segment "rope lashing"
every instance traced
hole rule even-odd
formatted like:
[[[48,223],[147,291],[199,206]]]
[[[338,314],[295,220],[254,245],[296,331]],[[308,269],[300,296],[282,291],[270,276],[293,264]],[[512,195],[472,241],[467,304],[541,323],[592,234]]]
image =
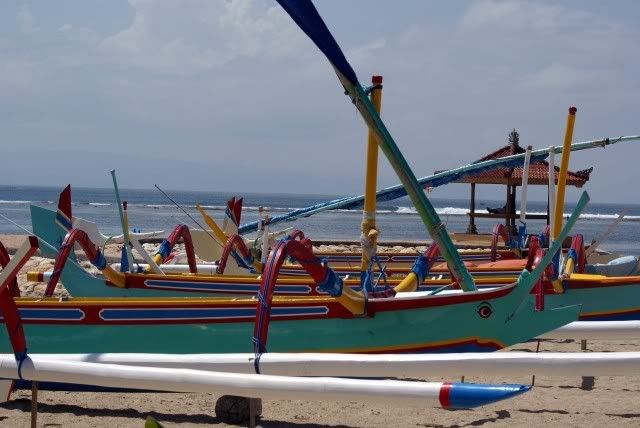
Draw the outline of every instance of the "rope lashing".
[[[326,275],[323,281],[317,283],[317,288],[319,291],[328,293],[331,297],[338,297],[342,295],[343,283],[342,279],[330,268],[326,267]]]
[[[28,357],[27,353],[27,349],[25,348],[24,350],[20,352],[16,352],[14,355],[17,362],[18,367],[17,370],[18,376],[20,380],[25,380],[22,375],[22,366],[24,362],[27,358]]]
[[[380,84],[374,84],[364,88],[364,90],[365,94],[370,95],[371,92],[375,89],[382,89],[384,85]]]
[[[411,270],[417,277],[417,281],[418,285],[422,284],[429,271],[429,262],[427,258],[423,255],[419,255],[416,259],[411,269]]]

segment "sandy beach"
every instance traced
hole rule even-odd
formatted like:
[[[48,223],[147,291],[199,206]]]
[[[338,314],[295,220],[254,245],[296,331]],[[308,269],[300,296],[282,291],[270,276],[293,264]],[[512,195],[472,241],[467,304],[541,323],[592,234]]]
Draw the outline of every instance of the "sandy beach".
[[[640,396],[640,377],[581,377],[562,378],[537,377],[532,391],[515,399],[478,409],[449,411],[435,408],[420,409],[369,405],[365,403],[345,402],[278,401],[264,400],[260,425],[266,427],[296,426],[301,427],[330,426],[361,427],[398,426],[449,427],[508,425],[516,426],[640,426],[640,412],[637,408],[637,401]],[[147,393],[79,393],[40,391],[38,427],[143,427],[146,416],[151,415],[166,426],[226,426],[214,416],[216,395]],[[30,391],[16,391],[10,401],[0,404],[0,426],[15,427],[28,426],[30,422]],[[45,285],[26,282],[26,270],[50,270],[53,264],[51,259],[34,257],[18,276],[23,295],[40,295]],[[600,351],[640,351],[640,341],[589,341],[587,352]],[[561,351],[580,351],[580,340],[545,340],[540,343],[540,352]],[[502,382],[531,384],[531,377],[505,379],[485,378],[465,378],[469,382]],[[24,236],[0,236],[3,243],[13,252]],[[505,351],[536,351],[534,342],[515,346]],[[106,254],[110,257],[117,257],[117,248]],[[63,287],[56,290],[57,295],[65,293]],[[444,379],[452,382],[459,379]]]

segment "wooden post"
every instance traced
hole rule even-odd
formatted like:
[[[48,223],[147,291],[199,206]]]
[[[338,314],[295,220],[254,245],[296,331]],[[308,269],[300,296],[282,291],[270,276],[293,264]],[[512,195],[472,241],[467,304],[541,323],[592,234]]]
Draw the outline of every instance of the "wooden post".
[[[509,216],[511,213],[512,209],[511,205],[510,190],[510,186],[508,183],[506,187],[507,191],[506,194],[505,215],[505,225],[509,230],[510,223]]]
[[[548,188],[547,197],[547,209],[546,224],[549,225],[550,225],[550,217],[552,214],[553,213],[550,213],[549,193],[550,195],[549,188],[549,184],[547,184]]]
[[[510,197],[511,205],[511,209],[509,221],[510,221],[509,230],[511,234],[515,233],[516,223],[516,189],[517,185],[513,184],[515,185],[511,185],[511,192]]]
[[[577,109],[573,106],[569,108],[564,139],[559,173],[555,205],[554,206],[554,220],[552,234],[555,239],[562,228],[565,196],[566,182],[568,171],[569,160],[571,151],[570,149],[575,121],[575,117]]]
[[[478,234],[477,228],[475,224],[475,183],[471,183],[470,207],[469,220],[469,224],[467,230],[467,234]]]
[[[32,385],[31,408],[31,428],[36,428],[37,426],[38,399],[38,385],[36,381],[32,381]]]
[[[249,411],[248,428],[255,428],[258,415],[259,408],[261,413],[262,402],[260,398],[249,398]]]
[[[376,212],[376,198],[377,178],[378,156],[378,144],[374,132],[369,128],[368,137],[366,159],[365,187],[363,211],[363,218],[361,224],[361,230],[362,234],[361,238],[362,244],[361,271],[362,276],[364,279],[364,273],[368,268],[372,257],[377,251],[377,243],[378,231],[375,218]],[[382,76],[372,76],[372,87],[370,97],[375,110],[380,113],[381,108]],[[367,242],[371,247],[367,247]]]

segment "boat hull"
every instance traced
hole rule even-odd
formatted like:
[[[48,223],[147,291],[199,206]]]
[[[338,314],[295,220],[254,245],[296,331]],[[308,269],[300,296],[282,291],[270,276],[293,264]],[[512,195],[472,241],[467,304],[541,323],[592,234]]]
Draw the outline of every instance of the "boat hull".
[[[537,312],[534,308],[534,298],[521,288],[512,285],[489,291],[466,293],[462,295],[426,296],[422,293],[410,297],[369,299],[367,316],[355,317],[333,298],[275,298],[267,348],[274,352],[340,352],[363,353],[396,352],[447,352],[492,351],[527,340],[577,319],[579,308],[573,307]],[[70,299],[66,301],[17,298],[17,302],[24,325],[29,351],[37,353],[91,353],[114,352],[178,353],[210,353],[251,352],[256,303],[255,299]],[[0,352],[10,352],[6,329],[0,329]]]

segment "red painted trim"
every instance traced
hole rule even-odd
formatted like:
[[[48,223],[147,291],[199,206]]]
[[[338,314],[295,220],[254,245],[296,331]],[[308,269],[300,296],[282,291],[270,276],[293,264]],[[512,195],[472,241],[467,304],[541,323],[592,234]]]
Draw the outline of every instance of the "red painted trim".
[[[640,286],[640,277],[623,277],[617,278],[613,277],[611,278],[606,278],[596,281],[574,280],[570,279],[562,281],[567,290],[574,289],[582,289],[599,288],[625,286]],[[545,293],[550,289],[548,285],[545,288]]]
[[[515,288],[515,283],[513,284],[504,286],[493,290],[468,293],[462,293],[454,295],[450,295],[423,297],[417,297],[412,299],[385,298],[381,299],[369,300],[369,307],[373,312],[392,311],[410,309],[416,309],[430,307],[443,306],[490,300],[505,296],[512,292]]]
[[[451,384],[448,382],[444,382],[441,387],[440,391],[439,396],[440,405],[444,408],[449,408],[450,406],[450,396]]]

